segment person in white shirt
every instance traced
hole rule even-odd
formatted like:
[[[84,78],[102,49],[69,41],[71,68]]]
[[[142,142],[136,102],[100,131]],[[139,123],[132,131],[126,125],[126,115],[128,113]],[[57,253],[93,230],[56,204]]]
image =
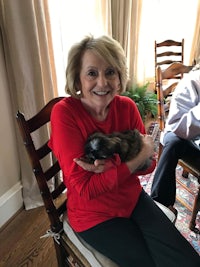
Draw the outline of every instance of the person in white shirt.
[[[176,209],[173,207],[176,199],[176,167],[179,159],[183,159],[192,160],[198,169],[200,165],[200,149],[199,145],[200,139],[200,68],[197,64],[193,69],[181,79],[175,90],[171,101],[169,113],[164,132],[163,141],[162,139],[163,148],[157,167],[154,178],[151,191],[151,197],[155,200],[170,208],[175,213],[177,213]]]

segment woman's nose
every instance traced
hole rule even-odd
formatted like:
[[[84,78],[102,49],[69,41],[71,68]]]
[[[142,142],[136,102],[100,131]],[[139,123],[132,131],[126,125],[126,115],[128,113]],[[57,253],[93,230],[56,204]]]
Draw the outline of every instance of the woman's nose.
[[[98,85],[102,87],[106,86],[107,84],[107,77],[106,79],[105,75],[101,74],[99,74],[98,79]]]

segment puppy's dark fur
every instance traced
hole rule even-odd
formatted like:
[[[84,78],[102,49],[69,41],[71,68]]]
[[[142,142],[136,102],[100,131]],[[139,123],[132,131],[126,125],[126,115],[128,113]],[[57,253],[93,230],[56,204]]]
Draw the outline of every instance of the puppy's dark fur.
[[[114,154],[119,154],[121,161],[125,162],[137,156],[140,151],[141,151],[142,147],[142,138],[138,130],[129,130],[121,133],[119,132],[115,132],[111,134],[104,134],[100,132],[97,132],[91,135],[87,140],[85,146],[85,157],[88,162],[93,163],[97,159],[105,159],[112,158]],[[139,170],[143,170],[149,167],[151,163],[151,159],[148,159],[144,164],[137,169]]]

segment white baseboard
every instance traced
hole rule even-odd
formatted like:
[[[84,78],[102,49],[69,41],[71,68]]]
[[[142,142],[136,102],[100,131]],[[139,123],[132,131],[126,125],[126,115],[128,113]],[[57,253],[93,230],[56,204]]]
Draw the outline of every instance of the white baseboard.
[[[0,228],[19,210],[23,205],[22,190],[22,186],[20,182],[18,182],[10,189],[4,194],[0,197],[0,215],[1,213],[0,220]]]

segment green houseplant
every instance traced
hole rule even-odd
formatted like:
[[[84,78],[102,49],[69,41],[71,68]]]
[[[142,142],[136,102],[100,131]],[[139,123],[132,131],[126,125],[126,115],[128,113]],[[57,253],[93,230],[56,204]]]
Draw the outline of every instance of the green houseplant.
[[[144,84],[146,85],[140,85],[142,86],[136,85],[132,86],[122,93],[122,95],[126,96],[132,99],[136,104],[143,120],[144,122],[148,116],[155,117],[156,117],[157,113],[157,96],[154,92],[147,90],[149,83]]]

